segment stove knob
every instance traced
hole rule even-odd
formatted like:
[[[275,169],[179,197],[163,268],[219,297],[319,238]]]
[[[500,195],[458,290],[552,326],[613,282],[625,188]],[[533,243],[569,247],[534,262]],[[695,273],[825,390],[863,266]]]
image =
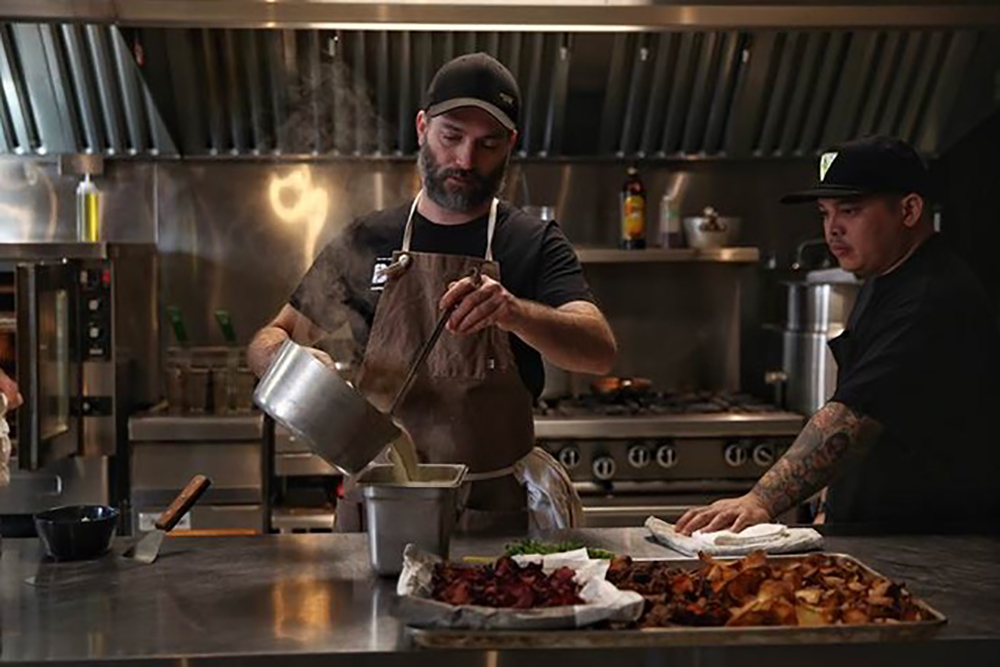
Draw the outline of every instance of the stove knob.
[[[568,470],[571,470],[577,467],[580,463],[580,452],[577,447],[571,445],[563,448],[558,452],[557,457],[558,461]]]
[[[775,462],[775,452],[773,446],[769,444],[759,444],[754,447],[752,451],[752,458],[755,464],[761,467],[768,468]]]
[[[739,444],[731,444],[726,447],[724,451],[724,458],[727,464],[731,467],[736,468],[740,467],[746,463],[748,459],[748,454],[746,448]]]
[[[650,451],[647,447],[640,445],[637,445],[630,447],[627,453],[627,460],[632,467],[639,469],[646,467],[650,463],[651,457]]]
[[[675,448],[671,445],[661,445],[656,452],[656,461],[659,466],[666,469],[671,468],[677,464],[677,454]]]
[[[616,469],[616,463],[614,459],[608,456],[601,456],[594,460],[592,467],[592,471],[595,478],[600,481],[608,481],[615,475]]]

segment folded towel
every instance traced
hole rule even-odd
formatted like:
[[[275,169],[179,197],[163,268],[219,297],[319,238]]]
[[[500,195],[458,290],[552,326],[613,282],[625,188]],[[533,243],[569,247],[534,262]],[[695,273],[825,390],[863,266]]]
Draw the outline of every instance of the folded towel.
[[[749,527],[740,533],[734,533],[728,530],[705,533],[697,531],[691,536],[682,535],[676,531],[673,525],[652,516],[645,521],[646,527],[658,542],[687,556],[694,556],[701,552],[714,556],[742,556],[761,549],[768,553],[794,553],[822,548],[823,540],[821,535],[813,528],[791,528],[778,524],[763,524]]]

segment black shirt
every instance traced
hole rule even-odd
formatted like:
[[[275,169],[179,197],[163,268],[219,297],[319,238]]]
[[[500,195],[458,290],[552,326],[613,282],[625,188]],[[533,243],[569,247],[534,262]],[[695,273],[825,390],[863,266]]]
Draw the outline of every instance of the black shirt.
[[[934,522],[996,522],[1000,517],[1000,458],[992,411],[1000,408],[1000,330],[995,312],[984,290],[967,265],[935,235],[921,245],[902,265],[888,274],[867,281],[860,292],[844,334],[829,343],[838,362],[838,383],[833,399],[881,423],[884,431],[865,459],[851,462],[830,488],[828,515],[830,521],[918,525],[933,529]]]
[[[403,233],[410,203],[404,206],[372,213],[355,221],[321,252],[288,301],[293,307],[325,330],[332,332],[348,321],[355,344],[355,361],[359,361],[366,346],[380,292],[373,288],[372,279],[377,259],[389,259],[393,252],[401,249]],[[572,301],[594,301],[575,253],[556,221],[544,222],[502,202],[498,208],[493,244],[494,259],[500,264],[501,284],[515,296],[556,308]],[[436,225],[415,211],[411,244],[412,251],[481,257],[485,256],[488,215],[460,225]],[[539,353],[512,334],[510,340],[522,380],[537,399],[544,384],[544,373]]]

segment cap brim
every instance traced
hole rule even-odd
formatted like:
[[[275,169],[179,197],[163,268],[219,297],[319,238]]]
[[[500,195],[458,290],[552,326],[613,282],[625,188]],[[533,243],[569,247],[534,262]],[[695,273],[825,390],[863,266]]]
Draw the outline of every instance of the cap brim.
[[[813,202],[822,198],[841,198],[863,196],[871,192],[862,188],[850,186],[841,186],[827,185],[787,194],[780,199],[781,204],[791,204]]]
[[[487,112],[491,115],[507,129],[511,131],[516,130],[516,124],[509,116],[496,106],[486,101],[476,98],[455,98],[430,106],[426,111],[427,115],[432,117],[440,115],[459,108],[470,107],[477,107]]]

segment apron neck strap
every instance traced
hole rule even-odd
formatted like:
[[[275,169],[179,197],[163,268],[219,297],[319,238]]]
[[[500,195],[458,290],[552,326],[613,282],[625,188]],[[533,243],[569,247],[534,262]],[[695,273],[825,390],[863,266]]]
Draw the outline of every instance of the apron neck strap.
[[[401,251],[405,253],[410,251],[413,231],[413,218],[420,200],[423,194],[423,190],[420,190],[414,199],[411,205],[404,230]],[[498,206],[499,202],[498,198],[494,197],[491,204],[487,228],[487,239],[485,257],[485,261],[493,261],[492,243],[496,225]]]

